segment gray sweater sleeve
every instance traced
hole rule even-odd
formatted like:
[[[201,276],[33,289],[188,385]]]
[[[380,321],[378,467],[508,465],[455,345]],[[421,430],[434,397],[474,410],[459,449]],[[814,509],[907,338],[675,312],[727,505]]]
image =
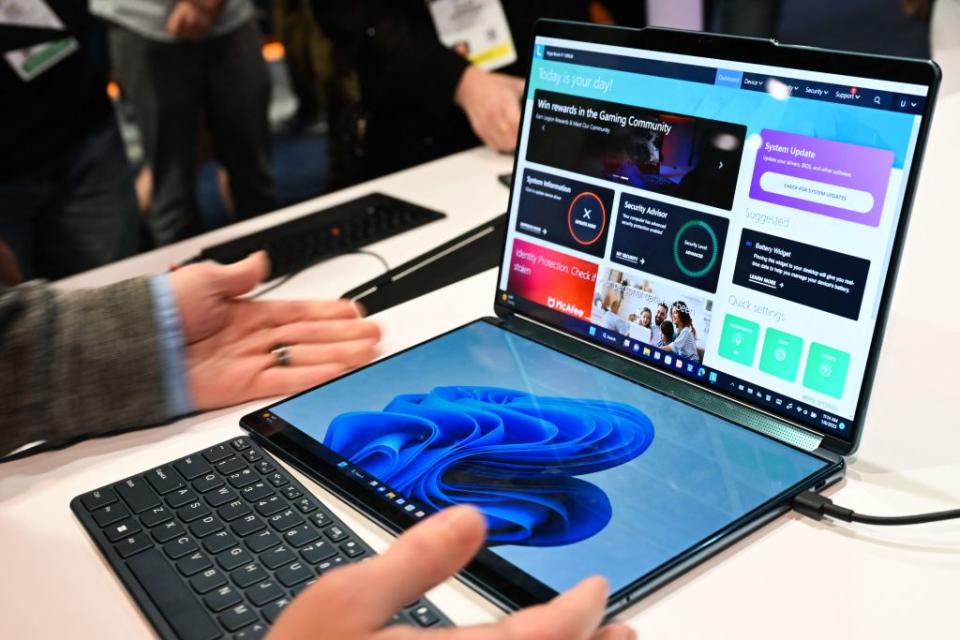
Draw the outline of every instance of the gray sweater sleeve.
[[[40,440],[55,443],[141,425],[155,424],[167,418],[159,346],[148,279],[135,279],[100,288],[60,294],[44,283],[33,282],[10,289],[0,289],[0,457],[26,444]]]

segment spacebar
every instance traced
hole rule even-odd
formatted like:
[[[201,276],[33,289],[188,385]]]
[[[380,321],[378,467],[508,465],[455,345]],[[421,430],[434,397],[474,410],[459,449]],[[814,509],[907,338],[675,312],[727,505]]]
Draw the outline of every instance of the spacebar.
[[[202,605],[180,578],[162,554],[155,550],[149,550],[135,556],[127,561],[127,565],[163,616],[182,640],[212,640],[221,636],[221,632],[211,619]]]

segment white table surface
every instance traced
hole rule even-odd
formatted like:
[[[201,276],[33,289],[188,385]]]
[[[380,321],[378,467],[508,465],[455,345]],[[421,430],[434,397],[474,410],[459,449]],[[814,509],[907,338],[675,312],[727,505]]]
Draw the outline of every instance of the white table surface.
[[[646,639],[701,638],[943,638],[958,637],[955,611],[960,574],[960,523],[896,529],[820,524],[788,514],[622,614]],[[942,98],[929,146],[861,450],[852,460],[846,479],[832,494],[837,502],[865,513],[898,514],[960,506],[960,420],[954,406],[960,396],[953,368],[960,359],[960,303],[954,287],[960,230],[957,202],[960,94]],[[98,440],[0,466],[0,603],[0,638],[149,638],[152,630],[67,508],[73,496],[201,449],[240,433],[238,419],[263,401],[185,419],[171,425]],[[423,166],[61,282],[65,288],[96,285],[136,274],[154,272],[195,253],[204,245],[376,189],[447,212],[450,219],[371,247],[395,265],[504,211],[507,193],[494,176],[510,169],[509,159],[478,149]],[[391,353],[490,312],[496,273],[490,271],[376,315],[385,328],[384,353]],[[380,272],[381,265],[368,256],[346,256],[315,267],[290,281],[269,297],[333,297]],[[430,595],[459,624],[488,621],[498,612],[464,586],[449,580]],[[324,490],[307,482],[321,499],[379,551],[389,543],[389,536]]]

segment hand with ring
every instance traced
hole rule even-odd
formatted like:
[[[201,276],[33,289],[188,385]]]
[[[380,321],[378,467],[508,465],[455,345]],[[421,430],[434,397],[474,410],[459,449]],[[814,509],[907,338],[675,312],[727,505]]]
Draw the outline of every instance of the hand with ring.
[[[209,263],[191,265],[177,270],[171,276],[171,284],[176,298],[184,336],[187,378],[193,404],[200,411],[236,404],[257,398],[290,394],[319,384],[374,358],[381,333],[378,324],[362,319],[357,304],[344,300],[322,301],[257,301],[240,298],[261,283],[270,271],[266,253],[259,252],[238,263],[226,266]]]

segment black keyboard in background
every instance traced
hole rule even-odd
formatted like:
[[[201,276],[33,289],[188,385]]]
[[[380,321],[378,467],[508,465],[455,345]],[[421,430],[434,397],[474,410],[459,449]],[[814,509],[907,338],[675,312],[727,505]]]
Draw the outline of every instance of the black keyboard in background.
[[[162,638],[184,640],[247,639],[263,637],[284,607],[326,571],[375,554],[358,536],[249,439],[242,436],[72,499],[71,508]],[[424,598],[405,606],[389,623],[427,627],[452,626],[449,620]]]
[[[335,256],[356,251],[363,247],[443,218],[444,214],[380,193],[373,193],[212,247],[205,248],[193,261],[211,260],[224,264],[236,262],[259,250],[267,250],[271,261],[270,279],[289,274]]]

